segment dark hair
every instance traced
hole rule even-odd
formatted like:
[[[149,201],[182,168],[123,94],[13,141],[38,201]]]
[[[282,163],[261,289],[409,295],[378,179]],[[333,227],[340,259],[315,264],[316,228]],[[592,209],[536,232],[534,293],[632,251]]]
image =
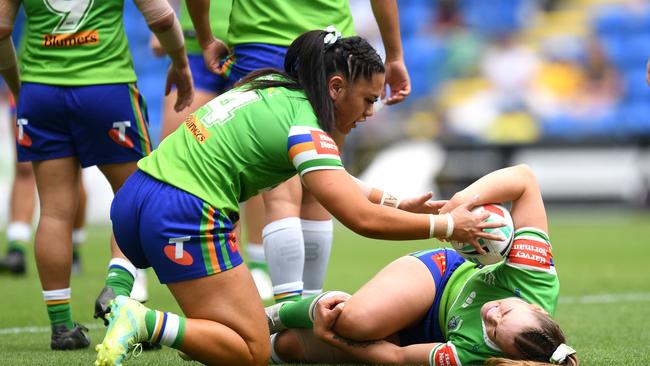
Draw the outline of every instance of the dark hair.
[[[520,360],[514,360],[499,358],[488,359],[484,365],[495,366],[517,365],[524,366],[550,365],[550,359],[555,351],[561,344],[566,342],[566,339],[558,324],[549,316],[538,312],[533,312],[539,323],[539,326],[525,329],[514,338],[514,345],[519,355],[510,355]],[[579,361],[575,353],[567,356],[562,365],[569,366],[579,366]]]
[[[326,47],[324,39],[327,32],[319,30],[313,30],[305,33],[295,39],[288,49],[284,64],[285,72],[275,69],[263,69],[253,72],[240,81],[239,85],[248,84],[249,90],[260,89],[272,87],[283,87],[291,89],[303,89],[319,121],[321,128],[329,133],[334,129],[334,105],[327,91],[327,80],[334,74],[341,74],[346,80],[353,82],[363,76],[367,80],[371,80],[374,73],[385,73],[384,65],[376,51],[366,40],[358,36],[341,38],[333,44]],[[285,80],[259,77],[271,74],[281,74]]]

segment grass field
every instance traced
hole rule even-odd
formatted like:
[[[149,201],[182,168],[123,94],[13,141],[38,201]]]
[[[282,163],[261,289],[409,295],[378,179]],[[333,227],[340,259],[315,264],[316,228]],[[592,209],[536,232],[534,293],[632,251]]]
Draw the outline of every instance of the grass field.
[[[622,212],[599,213],[592,210],[587,213],[550,212],[551,234],[554,245],[555,260],[562,286],[557,318],[568,336],[570,344],[577,349],[583,365],[650,365],[650,214]],[[96,353],[92,350],[56,352],[49,351],[49,328],[35,266],[31,259],[28,276],[19,278],[0,276],[0,365],[91,365]],[[406,243],[374,241],[360,237],[340,227],[336,231],[332,257],[325,288],[353,291],[381,267],[396,257],[411,251],[439,245],[428,241]],[[72,279],[73,315],[76,320],[90,327],[93,346],[102,340],[104,328],[91,316],[95,297],[102,286],[109,254],[108,245],[109,229],[105,227],[90,227],[87,244],[83,247],[84,273]],[[127,365],[152,365],[185,364],[171,348],[147,353],[128,361]],[[158,284],[152,271],[149,280],[150,300],[148,305],[154,308],[179,311],[166,288]]]

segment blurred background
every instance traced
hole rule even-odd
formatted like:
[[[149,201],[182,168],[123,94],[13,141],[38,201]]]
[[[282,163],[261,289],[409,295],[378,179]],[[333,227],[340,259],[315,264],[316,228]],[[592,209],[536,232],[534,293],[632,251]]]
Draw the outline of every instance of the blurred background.
[[[537,172],[547,202],[561,204],[612,204],[623,207],[647,209],[650,203],[650,89],[645,80],[645,66],[650,54],[650,2],[636,0],[399,0],[399,8],[405,60],[412,82],[412,93],[406,101],[396,106],[378,105],[376,115],[353,132],[346,143],[344,157],[348,170],[373,184],[401,195],[415,195],[431,189],[440,197],[446,197],[485,173],[503,166],[526,162]],[[167,60],[154,57],[149,47],[149,33],[142,17],[130,1],[126,1],[126,26],[141,91],[146,97],[154,140],[159,134],[161,101]],[[0,202],[6,202],[13,169],[13,141],[5,100],[0,102]],[[87,169],[84,175],[89,191],[89,222],[106,222],[111,193],[108,185],[95,169]],[[383,53],[381,42],[368,0],[350,0],[357,32],[370,40]],[[0,223],[6,222],[7,207],[0,204]]]

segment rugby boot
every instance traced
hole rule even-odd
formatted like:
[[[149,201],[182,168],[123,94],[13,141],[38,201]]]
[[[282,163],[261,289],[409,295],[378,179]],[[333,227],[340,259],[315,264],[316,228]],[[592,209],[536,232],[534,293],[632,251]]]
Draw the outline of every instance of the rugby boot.
[[[2,267],[7,271],[13,274],[18,275],[24,275],[26,272],[26,264],[25,255],[24,251],[17,249],[10,249],[7,254],[5,258],[2,259]]]
[[[110,311],[110,303],[116,296],[113,289],[111,287],[105,286],[101,291],[97,298],[95,302],[95,308],[94,317],[95,319],[100,318],[104,321],[104,325],[108,326],[109,322],[106,318],[106,314]]]
[[[75,325],[73,329],[69,329],[63,324],[52,325],[51,345],[51,349],[56,350],[70,350],[83,348],[87,348],[90,343],[90,338],[86,333],[89,329],[78,323],[74,323]]]
[[[122,365],[130,350],[134,350],[141,349],[141,342],[148,340],[148,334],[145,321],[145,315],[149,309],[140,303],[126,296],[117,296],[110,304],[110,311],[106,316],[109,323],[106,335],[101,344],[96,345],[97,357],[95,363],[96,366],[117,366]]]

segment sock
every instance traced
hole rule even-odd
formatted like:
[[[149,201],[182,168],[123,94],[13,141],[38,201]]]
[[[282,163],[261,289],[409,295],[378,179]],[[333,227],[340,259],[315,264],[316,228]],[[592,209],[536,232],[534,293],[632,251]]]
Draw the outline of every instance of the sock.
[[[79,249],[82,244],[86,241],[87,236],[86,231],[82,228],[78,228],[80,229],[74,229],[72,233],[73,255],[73,259],[78,259],[80,255]]]
[[[271,223],[264,227],[263,232],[263,240],[264,250],[268,266],[269,273],[273,286],[274,297],[277,302],[300,299],[303,288],[302,276],[304,264],[304,245],[300,223],[300,219],[296,217],[290,217],[284,219],[278,220]]]
[[[330,256],[333,238],[333,224],[332,220],[306,220],[302,219],[301,224],[305,248],[305,262],[302,276],[304,284],[303,296],[318,294],[322,292],[323,284],[325,277]]]
[[[268,272],[268,267],[265,256],[263,244],[249,242],[246,246],[247,257],[248,261],[248,265],[250,269],[260,269]]]
[[[105,285],[112,288],[116,296],[122,295],[127,297],[130,295],[133,285],[136,273],[136,268],[128,260],[121,258],[112,258],[109,263],[107,276],[105,281]]]
[[[7,227],[6,233],[8,244],[8,250],[14,250],[25,251],[27,244],[30,240],[32,235],[31,225],[24,222],[15,221],[10,223]]]
[[[172,313],[150,310],[145,314],[145,323],[149,337],[148,341],[168,346],[174,348],[180,347],[184,337],[186,318]]]
[[[55,290],[43,291],[43,297],[45,301],[50,322],[52,326],[60,324],[64,324],[68,330],[74,328],[74,324],[72,320],[70,303],[71,291],[72,290],[69,288]]]
[[[304,298],[297,301],[287,302],[280,307],[279,314],[281,323],[288,328],[312,328],[313,324],[310,314],[310,310],[312,306],[312,302],[317,301],[318,295],[313,295],[313,296]]]

